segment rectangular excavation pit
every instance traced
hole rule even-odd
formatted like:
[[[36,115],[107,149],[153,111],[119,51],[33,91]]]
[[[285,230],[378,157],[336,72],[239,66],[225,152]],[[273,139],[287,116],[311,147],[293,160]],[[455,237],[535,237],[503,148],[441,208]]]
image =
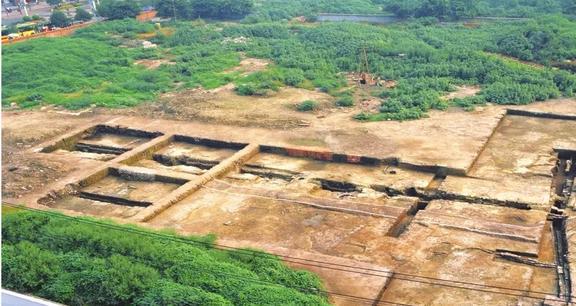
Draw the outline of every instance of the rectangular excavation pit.
[[[249,166],[244,166],[237,172],[230,173],[224,178],[215,180],[215,183],[237,187],[239,189],[245,189],[247,193],[255,192],[260,193],[270,193],[281,196],[285,194],[289,199],[298,198],[308,203],[312,202],[327,207],[336,206],[346,209],[350,209],[371,210],[370,206],[379,207],[385,206],[401,208],[405,210],[415,206],[419,199],[415,197],[406,196],[402,192],[390,193],[376,189],[372,186],[359,185],[345,181],[340,181],[318,178],[312,176],[287,170],[274,170]]]
[[[432,228],[441,231],[462,232],[451,238],[456,241],[462,239],[469,243],[474,241],[473,236],[483,236],[485,240],[495,241],[492,246],[477,246],[486,249],[499,250],[503,249],[520,254],[529,254],[533,256],[537,256],[543,233],[545,229],[547,213],[539,210],[524,210],[506,207],[494,206],[481,206],[463,202],[444,200],[432,200],[425,209],[417,213],[412,223]]]
[[[55,208],[72,210],[90,214],[128,218],[136,214],[189,181],[182,178],[159,175],[147,169],[141,169],[144,171],[134,171],[134,167],[130,169],[120,168],[108,168],[105,172],[96,175],[79,183],[76,190],[71,190],[56,198],[47,205]]]
[[[175,135],[172,141],[166,145],[151,153],[148,158],[141,159],[135,163],[135,165],[154,169],[167,169],[199,175],[210,169],[231,156],[248,144],[242,143],[230,142],[179,135]]]
[[[281,189],[272,192],[255,188],[243,188],[236,186],[222,186],[220,181],[214,181],[161,213],[149,221],[153,226],[172,227],[178,224],[178,229],[184,233],[204,234],[213,233],[222,239],[244,240],[283,247],[296,248],[308,251],[336,254],[345,253],[351,249],[355,252],[362,252],[363,246],[368,244],[368,237],[383,237],[394,222],[406,210],[396,207],[387,207],[375,205],[366,205],[326,199],[322,201],[315,198],[297,195]]]
[[[73,152],[83,157],[88,158],[102,160],[111,160],[116,156],[122,154],[163,134],[159,132],[151,132],[129,128],[119,126],[97,125],[59,140],[54,143],[43,148],[41,152],[45,153],[60,152],[64,151]]]
[[[434,178],[434,174],[403,169],[392,165],[375,163],[369,164],[342,162],[331,160],[323,160],[310,157],[299,157],[267,152],[261,152],[247,162],[241,171],[264,177],[275,177],[289,180],[300,177],[305,177],[315,180],[326,190],[344,192],[359,191],[363,188],[370,188],[387,194],[391,196],[406,195],[409,189],[425,189]]]

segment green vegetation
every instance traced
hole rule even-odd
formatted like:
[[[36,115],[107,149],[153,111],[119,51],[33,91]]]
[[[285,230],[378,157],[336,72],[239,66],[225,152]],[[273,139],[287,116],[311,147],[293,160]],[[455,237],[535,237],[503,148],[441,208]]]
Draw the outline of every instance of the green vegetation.
[[[487,24],[471,29],[456,24],[448,26],[427,26],[417,23],[402,24],[384,28],[369,25],[341,23],[323,24],[315,27],[297,26],[276,23],[233,26],[224,28],[220,34],[232,40],[238,37],[247,37],[247,43],[236,45],[238,49],[246,52],[249,56],[273,60],[278,65],[269,70],[249,76],[249,87],[240,82],[242,94],[261,94],[263,90],[274,90],[281,82],[286,83],[280,72],[289,68],[293,74],[305,76],[299,84],[310,84],[336,96],[345,84],[341,72],[360,71],[360,51],[366,48],[371,74],[385,80],[398,80],[395,88],[382,91],[379,96],[384,99],[380,114],[364,115],[357,118],[375,120],[393,119],[401,120],[422,118],[429,109],[445,109],[450,103],[441,99],[442,94],[455,90],[458,85],[482,85],[480,97],[467,102],[478,104],[489,102],[501,104],[523,104],[575,93],[575,76],[565,71],[535,67],[492,55],[486,51],[498,52],[498,37],[494,32],[519,34],[521,29],[518,23]],[[572,55],[576,38],[570,34],[570,30],[554,31],[554,38],[549,42],[562,41],[558,44],[552,44],[545,56],[548,60],[567,58]],[[574,26],[575,22],[559,17],[534,22],[553,28],[568,23]]]
[[[305,112],[316,110],[318,108],[318,104],[316,101],[310,100],[306,100],[297,105],[297,107],[296,107],[298,111]]]
[[[55,11],[51,14],[50,19],[50,23],[52,26],[59,27],[65,27],[69,26],[71,22],[69,18],[66,15],[66,14],[61,11]]]
[[[77,8],[76,10],[74,19],[78,21],[87,21],[91,20],[93,16],[88,12],[85,10],[81,8]]]
[[[138,1],[126,0],[101,0],[98,6],[98,14],[104,17],[111,19],[116,19],[133,18],[138,15],[141,9]]]
[[[178,19],[187,19],[191,20],[199,18],[212,19],[241,19],[252,12],[254,5],[253,0],[159,0],[156,6],[159,16],[171,18],[175,17]]]
[[[552,14],[563,13],[572,15],[576,14],[576,2],[573,0],[548,0],[544,1],[524,0],[509,1],[493,0],[481,0],[478,4],[478,12],[480,16],[495,16],[518,17],[535,17],[544,14]]]
[[[573,0],[548,0],[544,1],[526,0],[503,1],[501,0],[447,0],[443,1],[433,0],[375,0],[375,2],[382,4],[385,10],[391,12],[400,17],[434,17],[454,20],[478,16],[505,17],[535,17],[544,14],[557,14],[561,13],[570,14],[576,14],[576,2]]]
[[[97,227],[85,222],[78,222],[58,215],[24,211],[4,214],[2,225],[2,282],[4,288],[31,294],[69,305],[324,305],[328,305],[326,297],[320,294],[322,288],[319,279],[310,272],[291,270],[278,259],[256,251],[220,251],[211,247],[212,237],[181,237],[170,234],[166,237],[136,234],[133,226],[121,226],[122,231],[108,227]]]
[[[370,72],[374,78],[397,81],[394,88],[382,89],[373,94],[382,99],[381,112],[356,116],[362,120],[405,120],[422,118],[431,109],[443,110],[453,104],[468,109],[487,102],[501,104],[525,104],[562,96],[573,96],[576,92],[576,76],[566,70],[550,68],[576,58],[576,22],[561,16],[545,16],[533,20],[480,23],[471,27],[457,23],[433,24],[424,19],[384,27],[364,24],[334,23],[295,25],[286,22],[234,23],[206,23],[202,21],[170,23],[159,30],[151,24],[127,20],[104,22],[79,31],[71,37],[51,40],[40,39],[6,46],[3,53],[3,104],[18,103],[22,108],[45,104],[56,104],[71,108],[82,108],[93,104],[108,107],[127,107],[154,98],[163,91],[201,86],[210,89],[234,82],[236,91],[239,95],[267,95],[286,85],[307,89],[319,89],[336,97],[338,106],[353,106],[353,98],[341,95],[347,88],[346,73],[361,71],[361,50],[366,50]],[[265,70],[243,75],[230,69],[240,64],[241,55],[269,60],[273,63]],[[452,101],[445,100],[441,97],[463,85],[479,85],[482,91],[476,96]],[[133,63],[147,59],[162,59],[171,62],[154,70]],[[138,39],[144,36],[159,47],[145,50]],[[518,59],[539,63],[521,63]]]
[[[370,0],[293,0],[289,1],[281,0],[260,0],[253,13],[247,17],[245,21],[250,23],[286,20],[300,16],[305,16],[309,19],[313,19],[313,17],[319,13],[372,14],[382,13],[381,7],[375,4]]]
[[[56,6],[62,3],[62,0],[46,0],[47,3],[52,6]]]
[[[94,104],[101,106],[112,107],[133,106],[143,100],[153,99],[155,92],[168,87],[170,82],[167,74],[154,71],[147,71],[141,67],[133,66],[130,59],[139,56],[135,51],[122,48],[118,48],[100,41],[75,38],[62,38],[58,39],[39,39],[3,48],[3,103],[16,102],[25,107],[43,103],[60,105],[72,109],[84,108]],[[34,104],[21,104],[30,101],[38,102]],[[32,51],[36,56],[28,56]]]
[[[335,105],[341,107],[350,107],[354,106],[354,101],[352,96],[350,95],[342,95],[341,97],[336,100]]]
[[[463,18],[476,16],[478,12],[477,4],[478,0],[447,0],[443,1],[429,0],[380,0],[384,5],[385,10],[391,12],[400,17],[435,17],[456,20]]]

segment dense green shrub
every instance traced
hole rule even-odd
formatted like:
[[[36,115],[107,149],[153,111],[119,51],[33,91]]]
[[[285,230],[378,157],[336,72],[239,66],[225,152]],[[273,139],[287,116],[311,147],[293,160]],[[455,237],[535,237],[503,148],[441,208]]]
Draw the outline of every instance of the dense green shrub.
[[[350,107],[354,106],[354,101],[352,97],[350,96],[345,96],[336,100],[335,104],[337,105],[335,106],[346,107]]]
[[[318,103],[315,101],[311,100],[307,100],[298,104],[296,108],[297,108],[298,111],[304,112],[316,110],[318,107]]]
[[[219,295],[197,288],[183,285],[169,281],[162,280],[152,286],[151,289],[147,290],[142,297],[138,297],[135,302],[135,305],[147,306],[158,305],[156,306],[167,305],[181,306],[196,305],[234,305],[229,301]]]
[[[456,98],[452,100],[452,103],[469,111],[474,109],[474,107],[478,105],[482,105],[486,103],[486,99],[484,96],[480,95],[475,95],[477,96],[473,96],[462,98]]]
[[[120,226],[125,230],[118,230],[108,227],[96,227],[90,223],[75,221],[61,216],[35,212],[17,212],[4,215],[2,225],[3,244],[2,277],[3,287],[71,305],[281,305],[289,304],[306,305],[328,305],[327,299],[321,292],[322,286],[318,278],[309,272],[291,270],[278,259],[267,254],[243,250],[225,252],[213,249],[210,244],[214,237],[191,237],[187,238],[170,235],[164,239],[156,236],[133,233],[126,230],[134,230],[133,226]]]

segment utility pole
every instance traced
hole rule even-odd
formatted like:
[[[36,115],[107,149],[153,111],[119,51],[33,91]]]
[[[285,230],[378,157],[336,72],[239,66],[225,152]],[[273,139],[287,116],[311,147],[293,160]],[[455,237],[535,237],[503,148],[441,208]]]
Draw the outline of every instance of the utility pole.
[[[28,10],[27,8],[27,4],[25,0],[20,0],[19,3],[19,7],[24,10],[24,16],[29,16]]]
[[[90,5],[92,8],[94,15],[98,14],[97,13],[97,5],[96,0],[89,0]]]

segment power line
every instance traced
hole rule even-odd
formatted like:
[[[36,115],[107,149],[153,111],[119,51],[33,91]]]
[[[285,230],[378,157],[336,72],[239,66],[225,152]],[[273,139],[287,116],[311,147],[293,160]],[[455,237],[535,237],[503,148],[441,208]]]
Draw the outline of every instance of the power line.
[[[209,248],[217,248],[223,250],[234,251],[241,254],[245,254],[263,258],[272,259],[279,257],[288,262],[303,265],[359,274],[364,275],[380,277],[389,277],[400,280],[437,286],[481,292],[518,297],[537,299],[544,299],[541,297],[535,297],[522,294],[518,294],[481,289],[431,282],[399,277],[397,276],[413,277],[450,283],[489,288],[500,290],[515,291],[528,294],[555,295],[553,293],[527,290],[487,285],[460,281],[447,280],[404,273],[392,272],[385,270],[362,268],[351,266],[295,257],[275,254],[269,254],[212,243],[188,239],[152,232],[110,224],[67,216],[62,214],[23,206],[10,203],[5,203],[5,205],[24,209],[71,220],[75,222],[89,224],[107,228],[151,237],[167,239],[171,241],[190,244],[199,244]],[[331,266],[350,268],[377,272],[383,274],[376,274],[338,268]],[[325,264],[330,266],[320,265],[317,264]],[[317,263],[312,264],[308,262]]]
[[[478,284],[426,277],[411,274],[390,272],[391,271],[366,268],[362,268],[307,259],[275,254],[269,254],[212,243],[175,237],[163,234],[122,227],[117,225],[104,223],[83,219],[68,216],[57,213],[10,204],[13,206],[20,207],[25,209],[72,220],[76,222],[94,225],[120,231],[124,231],[142,235],[150,236],[167,239],[175,242],[199,244],[211,248],[215,247],[226,250],[232,250],[238,253],[271,259],[275,259],[275,256],[292,259],[292,261],[284,259],[285,261],[298,264],[323,268],[340,271],[354,273],[371,276],[384,277],[393,277],[397,279],[415,282],[454,288],[454,286],[420,281],[408,279],[400,278],[395,275],[397,275],[434,280],[450,283],[460,283],[473,286],[492,288],[501,290],[518,291],[524,293],[531,293],[549,295],[554,293],[542,292],[519,289]],[[342,269],[321,265],[306,263],[311,262],[336,266],[340,266],[349,268],[373,271],[390,275],[374,274],[358,271]],[[455,288],[509,295],[509,293],[498,292],[462,287]]]
[[[238,276],[238,275],[227,273],[219,271],[215,271],[200,267],[195,267],[196,270],[201,270],[213,274],[244,280],[249,282],[269,285],[296,290],[302,293],[310,294],[314,292],[318,292],[324,294],[334,296],[338,298],[346,299],[359,300],[363,302],[378,303],[406,306],[412,306],[411,304],[407,304],[387,301],[382,299],[379,300],[363,297],[335,292],[320,289],[310,288],[291,286],[287,286],[259,279]],[[123,254],[122,255],[130,258],[130,260],[154,266],[154,261]],[[43,236],[58,240],[64,241],[63,237],[60,237],[42,232]],[[164,240],[159,242],[164,243]],[[192,262],[190,261],[182,261],[185,262]]]

